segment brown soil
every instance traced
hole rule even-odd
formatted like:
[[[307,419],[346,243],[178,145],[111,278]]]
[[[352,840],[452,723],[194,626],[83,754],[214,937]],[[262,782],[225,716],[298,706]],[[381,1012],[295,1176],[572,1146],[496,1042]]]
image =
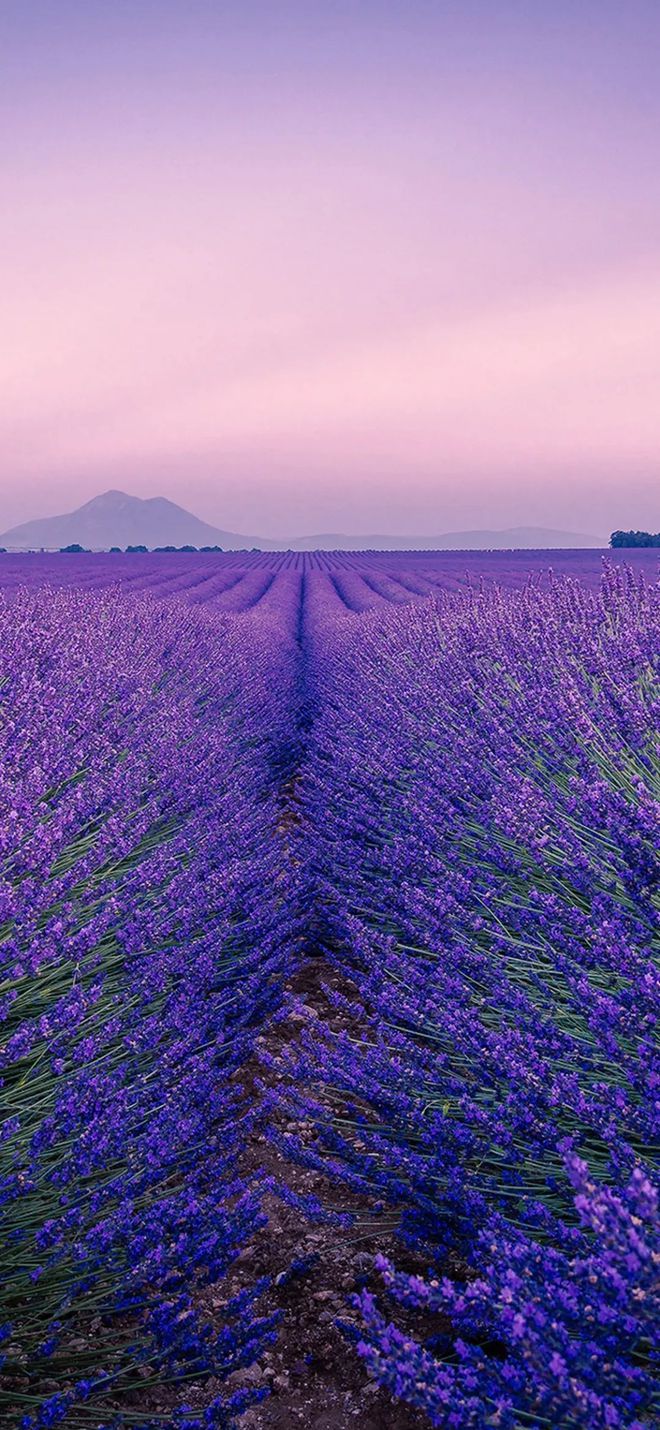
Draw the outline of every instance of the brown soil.
[[[264,1275],[271,1278],[271,1286],[258,1305],[259,1314],[281,1313],[276,1339],[253,1367],[235,1373],[224,1385],[211,1381],[186,1387],[185,1396],[179,1391],[174,1402],[200,1409],[216,1395],[244,1385],[269,1388],[268,1398],[244,1412],[239,1422],[242,1430],[400,1430],[429,1430],[427,1418],[394,1401],[373,1382],[356,1351],[335,1322],[354,1318],[349,1296],[365,1285],[378,1289],[371,1269],[376,1251],[395,1256],[395,1214],[375,1220],[370,1205],[318,1174],[290,1163],[264,1135],[253,1135],[241,1169],[243,1175],[263,1173],[302,1196],[313,1195],[335,1211],[349,1211],[355,1219],[349,1230],[328,1223],[312,1224],[273,1194],[263,1200],[268,1222],[251,1245],[242,1251],[227,1282],[200,1293],[199,1307],[210,1320],[221,1319],[226,1299]],[[334,1021],[319,985],[328,975],[328,966],[312,958],[291,981],[288,991],[309,1008],[311,1016]],[[275,1024],[258,1039],[256,1044],[275,1058],[299,1035],[302,1013],[296,1012],[289,1020]],[[277,1080],[277,1070],[261,1068],[257,1052],[250,1066],[241,1073],[241,1082],[249,1092],[251,1081],[261,1078],[264,1084]],[[285,1277],[293,1258],[309,1258],[312,1264],[299,1277]],[[162,1389],[149,1397],[150,1404],[161,1413],[173,1395]],[[291,1130],[300,1132],[300,1124],[288,1124]]]
[[[381,1217],[375,1227],[373,1211],[367,1203],[313,1171],[303,1169],[286,1160],[265,1138],[254,1136],[245,1160],[244,1173],[264,1171],[302,1196],[313,1195],[335,1211],[349,1211],[355,1220],[349,1229],[330,1224],[310,1224],[274,1195],[267,1199],[268,1224],[244,1256],[252,1279],[266,1273],[273,1281],[263,1308],[282,1312],[277,1341],[247,1375],[255,1385],[269,1385],[270,1397],[245,1413],[239,1423],[247,1430],[291,1430],[308,1427],[320,1430],[415,1430],[428,1426],[428,1419],[394,1402],[370,1378],[362,1361],[337,1324],[338,1319],[353,1320],[350,1295],[365,1285],[377,1289],[372,1269],[375,1252],[395,1254],[395,1216]],[[325,963],[310,959],[290,983],[288,991],[316,1017],[335,1023],[320,987],[321,980],[335,982]],[[259,1043],[274,1058],[300,1033],[300,1012],[267,1031]],[[310,1270],[278,1287],[277,1280],[294,1258],[311,1258]],[[263,1071],[258,1064],[254,1071],[266,1083],[277,1076],[275,1069]],[[245,1379],[243,1372],[236,1374],[237,1383]]]

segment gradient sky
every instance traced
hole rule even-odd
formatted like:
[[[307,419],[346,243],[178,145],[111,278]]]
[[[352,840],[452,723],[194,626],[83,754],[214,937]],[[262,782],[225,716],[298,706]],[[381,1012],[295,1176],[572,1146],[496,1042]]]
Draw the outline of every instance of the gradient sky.
[[[597,534],[622,526],[660,527],[660,3],[641,0],[481,0],[56,0],[2,0],[0,7],[0,526],[72,507],[112,485],[143,495],[165,494],[227,529],[270,536],[328,531],[424,533],[538,523]]]

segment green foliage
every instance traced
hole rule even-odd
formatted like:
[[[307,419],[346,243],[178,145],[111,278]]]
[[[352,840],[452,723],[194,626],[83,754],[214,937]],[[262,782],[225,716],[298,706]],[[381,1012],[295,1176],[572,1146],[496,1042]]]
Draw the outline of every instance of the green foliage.
[[[610,536],[610,546],[614,548],[635,547],[660,547],[660,533],[651,533],[643,531],[627,531],[617,530]]]

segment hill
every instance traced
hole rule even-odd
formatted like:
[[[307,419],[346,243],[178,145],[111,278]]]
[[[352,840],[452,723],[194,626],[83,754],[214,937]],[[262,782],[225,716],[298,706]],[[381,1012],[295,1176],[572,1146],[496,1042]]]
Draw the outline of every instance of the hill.
[[[577,549],[607,547],[607,538],[540,527],[516,527],[499,530],[476,530],[446,533],[435,536],[404,536],[327,534],[292,540],[291,547],[295,550],[429,550],[547,549]]]
[[[258,549],[327,550],[456,550],[574,548],[607,546],[605,538],[538,527],[519,527],[500,530],[474,530],[419,537],[408,536],[331,534],[276,540],[242,535],[216,528],[175,503],[163,497],[142,499],[117,490],[109,490],[71,512],[56,516],[32,520],[12,528],[0,536],[0,544],[11,550],[56,549],[77,543],[90,550],[103,550],[113,546],[144,545],[148,547],[192,545],[196,547],[218,545],[227,550]]]
[[[46,548],[52,550],[74,543],[93,550],[102,550],[110,547],[143,544],[150,548],[166,545],[218,545],[226,549],[241,549],[259,544],[251,538],[215,528],[166,498],[159,497],[142,499],[117,490],[109,490],[71,512],[57,516],[32,520],[12,528],[0,536],[0,543],[10,549],[21,550]]]

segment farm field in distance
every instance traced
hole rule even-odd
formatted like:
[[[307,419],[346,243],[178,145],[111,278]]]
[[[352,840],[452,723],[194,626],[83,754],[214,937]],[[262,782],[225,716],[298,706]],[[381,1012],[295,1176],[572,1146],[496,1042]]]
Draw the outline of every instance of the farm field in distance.
[[[658,1424],[658,1068],[660,775],[660,563],[657,549],[615,551],[0,554],[0,1239],[0,1423],[10,1430],[209,1430],[220,1427],[500,1430],[638,1430]]]

